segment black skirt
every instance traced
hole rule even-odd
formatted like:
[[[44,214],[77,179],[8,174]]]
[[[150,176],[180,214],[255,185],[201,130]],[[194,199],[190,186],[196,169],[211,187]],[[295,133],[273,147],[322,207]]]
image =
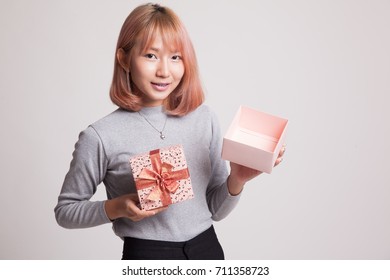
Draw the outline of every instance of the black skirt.
[[[212,225],[210,228],[192,239],[184,242],[172,242],[166,241],[148,240],[129,237],[124,237],[124,242],[122,260],[224,260],[224,253]]]

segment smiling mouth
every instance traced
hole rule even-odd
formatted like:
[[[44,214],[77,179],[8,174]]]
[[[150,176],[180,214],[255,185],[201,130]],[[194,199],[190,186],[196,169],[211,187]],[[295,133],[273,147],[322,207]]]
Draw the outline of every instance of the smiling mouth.
[[[157,83],[151,82],[153,88],[158,91],[162,91],[160,92],[167,90],[169,87],[170,83]]]
[[[169,83],[154,83],[152,82],[153,85],[160,87],[165,87],[169,85]]]

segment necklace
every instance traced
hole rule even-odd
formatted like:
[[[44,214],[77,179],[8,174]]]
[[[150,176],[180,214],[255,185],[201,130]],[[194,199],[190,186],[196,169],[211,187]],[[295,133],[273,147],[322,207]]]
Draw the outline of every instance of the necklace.
[[[153,128],[160,134],[160,137],[163,141],[165,139],[165,135],[163,133],[164,130],[167,122],[168,117],[166,117],[163,127],[161,130],[158,130],[144,115],[139,112],[137,113]]]

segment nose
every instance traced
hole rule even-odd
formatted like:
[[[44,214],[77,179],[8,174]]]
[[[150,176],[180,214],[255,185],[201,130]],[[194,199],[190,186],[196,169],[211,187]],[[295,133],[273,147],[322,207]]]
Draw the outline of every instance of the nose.
[[[169,62],[165,59],[161,59],[158,64],[158,66],[156,74],[159,77],[165,78],[169,77],[170,74],[169,69]]]

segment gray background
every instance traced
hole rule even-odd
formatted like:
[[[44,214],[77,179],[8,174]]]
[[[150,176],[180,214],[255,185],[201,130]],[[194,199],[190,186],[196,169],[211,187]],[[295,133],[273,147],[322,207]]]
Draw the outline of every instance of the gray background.
[[[217,113],[224,134],[239,105],[245,105],[290,119],[285,160],[271,175],[265,174],[248,183],[239,206],[227,219],[215,224],[228,259],[390,259],[390,199],[389,140],[390,46],[390,1],[311,1],[307,0],[245,1],[159,1],[174,9],[185,23],[196,48],[203,82],[207,93],[207,102]],[[112,233],[110,225],[80,230],[65,230],[56,224],[53,211],[79,132],[91,123],[115,109],[108,96],[112,73],[116,40],[123,21],[132,9],[145,1],[104,1],[0,0],[0,70],[1,122],[0,259],[120,259],[122,242]],[[105,199],[104,186],[101,186],[94,200]]]

